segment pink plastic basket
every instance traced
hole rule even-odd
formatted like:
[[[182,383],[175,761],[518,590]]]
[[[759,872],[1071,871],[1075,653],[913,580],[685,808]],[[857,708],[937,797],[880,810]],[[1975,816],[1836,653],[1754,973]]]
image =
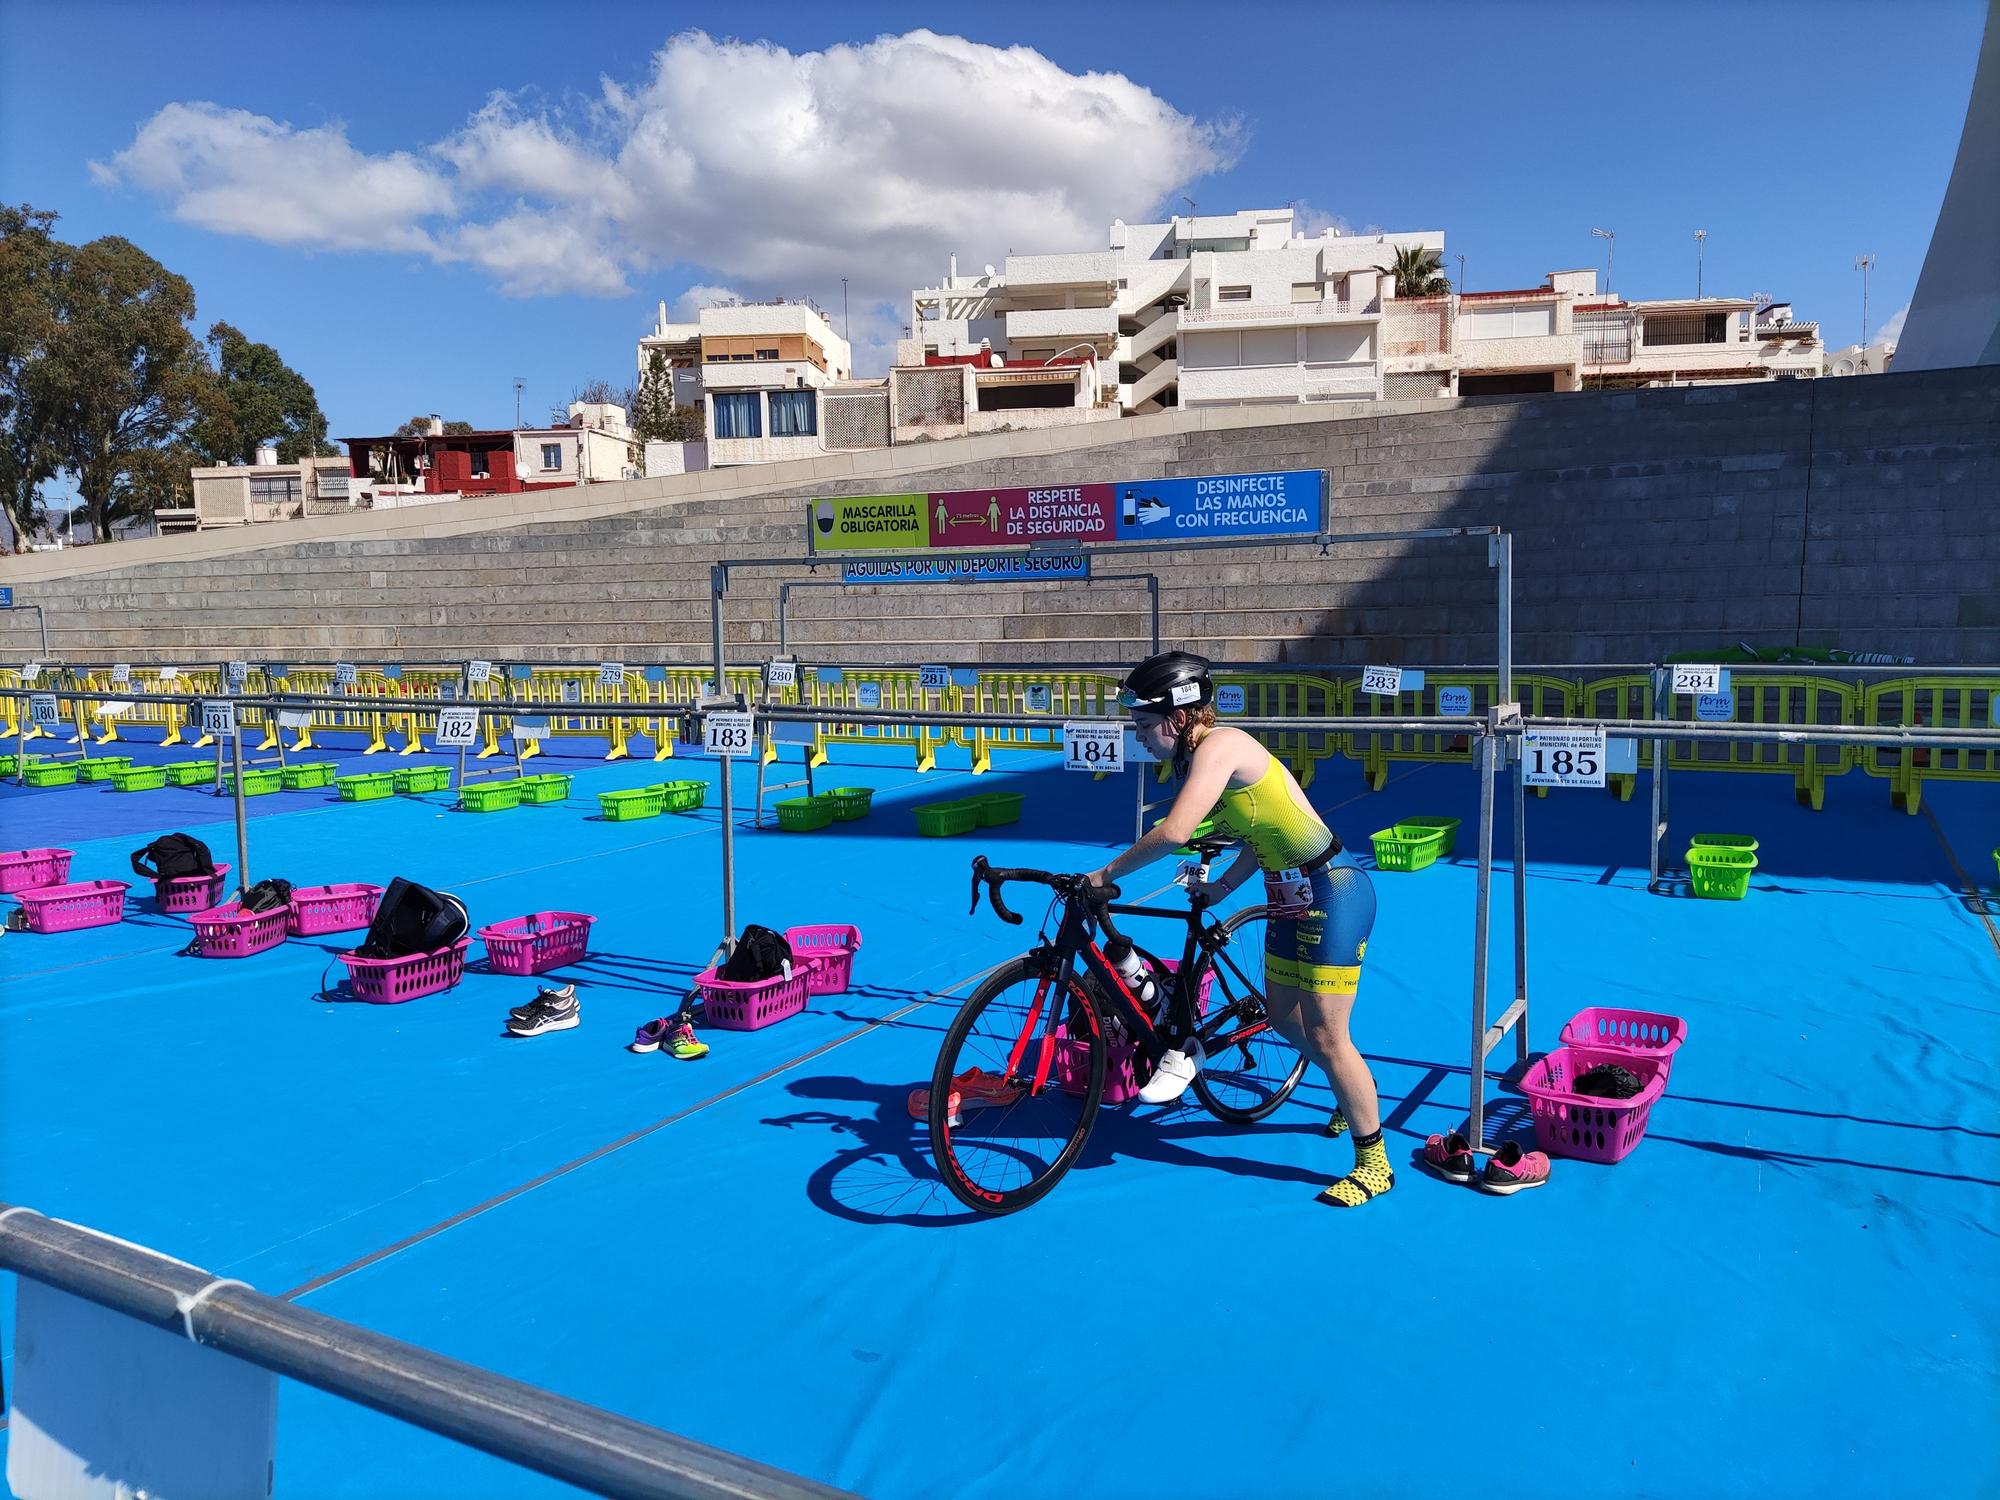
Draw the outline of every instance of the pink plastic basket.
[[[193,914],[190,919],[195,929],[197,955],[206,958],[239,958],[263,952],[281,944],[285,940],[290,913],[288,907],[280,906],[264,912],[248,913],[235,903]]]
[[[582,958],[588,953],[590,931],[595,916],[561,911],[543,911],[481,928],[477,935],[485,945],[489,965],[495,973],[517,976],[535,975]]]
[[[702,971],[695,983],[703,998],[707,1022],[718,1029],[744,1031],[759,1029],[799,1014],[806,1008],[811,965],[796,963],[790,980],[781,975],[760,981],[738,982],[721,979],[715,969]]]
[[[101,880],[17,892],[25,913],[29,931],[50,934],[114,924],[122,920],[124,899],[129,886],[124,882]]]
[[[1564,1046],[1617,1051],[1659,1062],[1663,1079],[1670,1078],[1673,1057],[1687,1037],[1686,1020],[1667,1014],[1608,1007],[1588,1007],[1578,1012],[1562,1029],[1559,1039]]]
[[[164,912],[189,914],[209,910],[218,905],[230,865],[217,864],[212,874],[183,876],[163,881],[155,881],[155,895],[160,909]]]
[[[1058,1023],[1055,1031],[1056,1045],[1051,1074],[1058,1086],[1066,1092],[1081,1095],[1086,1092],[1089,1079],[1089,1050],[1086,1041],[1070,1040],[1065,1023]],[[1107,1057],[1103,1104],[1121,1104],[1136,1096],[1139,1087],[1134,1070],[1135,1044],[1128,1040],[1111,1043]],[[1205,1015],[1214,977],[1211,969],[1203,975],[1196,1002],[1196,1015]],[[1159,966],[1171,974],[1179,968],[1176,960],[1159,960]]]
[[[363,883],[337,883],[328,885],[295,889],[292,896],[288,931],[294,936],[312,936],[367,927],[372,923],[382,892],[382,887]]]
[[[60,885],[67,881],[73,851],[65,849],[32,849],[0,853],[0,895]]]
[[[1653,1105],[1664,1092],[1667,1074],[1660,1061],[1621,1050],[1590,1047],[1560,1047],[1529,1066],[1519,1085],[1531,1103],[1538,1147],[1546,1153],[1606,1164],[1615,1163],[1629,1155],[1643,1139]],[[1642,1090],[1632,1098],[1621,1100],[1572,1093],[1574,1079],[1603,1062],[1627,1068],[1642,1080]]]
[[[787,928],[784,934],[796,960],[806,960],[808,995],[844,994],[850,987],[854,957],[862,943],[861,931],[852,925],[834,924]]]
[[[385,959],[366,959],[347,953],[339,954],[340,961],[347,967],[355,1000],[385,1005],[399,1003],[453,988],[462,978],[466,952],[471,939],[461,938],[453,946],[428,953]]]

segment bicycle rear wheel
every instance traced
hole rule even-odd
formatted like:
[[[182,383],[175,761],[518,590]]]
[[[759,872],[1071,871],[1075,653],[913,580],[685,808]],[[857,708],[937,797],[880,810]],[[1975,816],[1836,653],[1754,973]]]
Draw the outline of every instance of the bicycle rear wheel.
[[[1208,1057],[1192,1083],[1195,1094],[1210,1113],[1229,1123],[1248,1124],[1269,1116],[1295,1091],[1308,1061],[1287,1039],[1269,1025],[1265,999],[1265,941],[1270,908],[1259,906],[1236,913],[1220,927],[1229,941],[1203,969],[1210,986],[1209,1002],[1198,1032]]]
[[[1094,1122],[1104,1085],[1108,1049],[1095,1005],[1079,986],[1059,996],[1049,960],[1026,954],[1000,967],[975,989],[949,1026],[930,1081],[929,1139],[941,1177],[959,1201],[984,1214],[999,1215],[1027,1208],[1051,1190],[1077,1158]],[[956,1111],[937,1104],[956,1097]]]

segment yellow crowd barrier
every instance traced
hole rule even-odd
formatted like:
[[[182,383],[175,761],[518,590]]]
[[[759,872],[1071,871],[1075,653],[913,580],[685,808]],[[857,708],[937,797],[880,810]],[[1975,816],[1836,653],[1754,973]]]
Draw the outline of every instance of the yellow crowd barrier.
[[[2000,725],[1995,706],[2000,703],[2000,675],[1988,676],[1930,677],[1916,676],[1879,682],[1860,691],[1859,723],[1869,727],[1985,728]],[[1905,749],[1871,746],[1858,749],[1857,758],[1867,774],[1889,780],[1892,800],[1913,816],[1921,809],[1922,784],[1926,780],[2000,780],[2000,753],[1989,749],[1957,749],[1946,747]]]
[[[1498,673],[1485,674],[1426,669],[1423,687],[1398,694],[1363,693],[1358,683],[1348,683],[1355,717],[1409,718],[1442,715],[1439,694],[1447,689],[1469,692],[1471,717],[1483,723],[1498,697]],[[1474,756],[1472,733],[1401,734],[1358,731],[1348,737],[1348,754],[1361,761],[1368,785],[1379,792],[1386,784],[1392,763],[1472,763]],[[1583,693],[1574,678],[1518,672],[1513,677],[1514,696],[1527,716],[1566,717],[1576,715]],[[1546,795],[1546,788],[1536,788],[1537,795]]]
[[[1714,770],[1791,775],[1797,801],[1817,811],[1823,808],[1826,781],[1847,771],[1856,761],[1852,746],[1715,740],[1669,741],[1670,769]],[[1824,676],[1733,672],[1734,713],[1729,721],[1738,724],[1832,727],[1850,727],[1857,722],[1859,694],[1855,686]],[[1659,716],[1689,722],[1698,721],[1695,696],[1676,693],[1669,713]]]

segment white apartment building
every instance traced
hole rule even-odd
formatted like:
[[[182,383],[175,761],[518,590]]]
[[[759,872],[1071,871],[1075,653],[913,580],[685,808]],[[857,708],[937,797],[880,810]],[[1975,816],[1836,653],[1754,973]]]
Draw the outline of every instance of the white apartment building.
[[[955,260],[942,285],[912,292],[910,338],[899,352],[897,374],[930,361],[985,352],[999,356],[998,369],[1014,370],[1087,357],[1099,367],[1099,404],[1127,414],[1203,404],[1371,399],[1381,395],[1381,303],[1394,289],[1378,270],[1405,246],[1444,252],[1442,232],[1348,236],[1330,229],[1310,238],[1297,232],[1293,209],[1182,217],[1158,224],[1111,224],[1106,251],[1008,257],[1002,271],[988,265],[979,276],[959,276]],[[1003,409],[979,392],[967,420]],[[1050,409],[1064,404],[1053,390],[1044,397]]]
[[[807,457],[823,452],[820,392],[852,377],[852,354],[847,340],[835,333],[825,315],[807,300],[784,300],[703,308],[694,323],[669,323],[665,302],[660,303],[656,328],[637,342],[637,365],[642,378],[655,351],[665,356],[677,404],[703,406],[707,436],[706,463],[715,467]]]
[[[1729,297],[1627,301],[1597,292],[1594,271],[1564,273],[1578,288],[1573,310],[1575,328],[1582,338],[1582,378],[1585,389],[1737,383],[1752,381],[1817,378],[1825,369],[1825,351],[1817,322],[1793,320],[1791,304]]]

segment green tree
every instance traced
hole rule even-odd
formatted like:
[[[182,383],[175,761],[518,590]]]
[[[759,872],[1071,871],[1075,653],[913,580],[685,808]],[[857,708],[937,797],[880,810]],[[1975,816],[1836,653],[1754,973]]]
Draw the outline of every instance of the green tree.
[[[252,463],[259,444],[275,439],[280,463],[295,463],[308,456],[335,456],[336,450],[327,440],[328,421],[319,406],[313,387],[268,344],[253,342],[231,324],[217,321],[209,331],[207,341],[213,352],[222,399],[218,410],[199,436],[202,453],[208,463]]]
[[[630,422],[635,438],[640,441],[666,440],[666,427],[672,412],[671,380],[664,356],[658,349],[649,352],[647,367],[642,375],[634,397]]]
[[[38,490],[61,466],[56,436],[57,403],[53,398],[46,354],[59,326],[58,287],[72,249],[51,235],[58,215],[24,205],[0,207],[0,506],[18,548],[46,518]]]
[[[212,419],[221,402],[220,386],[191,327],[196,305],[191,285],[122,237],[104,237],[80,247],[69,257],[57,301],[60,324],[50,343],[47,361],[58,411],[56,440],[61,466],[74,472],[80,501],[98,539],[109,539],[115,521],[146,516],[164,493],[186,493],[187,473],[165,484],[135,482],[135,468],[153,472],[158,464],[146,455],[190,445],[196,427]]]
[[[1404,247],[1396,251],[1391,264],[1373,268],[1394,278],[1396,297],[1405,298],[1448,295],[1451,290],[1450,280],[1442,273],[1440,253],[1420,247]]]
[[[429,419],[428,415],[417,415],[407,420],[393,431],[391,436],[402,438],[422,436],[429,432]],[[451,420],[442,423],[444,435],[462,435],[471,433],[475,430],[470,422]]]

